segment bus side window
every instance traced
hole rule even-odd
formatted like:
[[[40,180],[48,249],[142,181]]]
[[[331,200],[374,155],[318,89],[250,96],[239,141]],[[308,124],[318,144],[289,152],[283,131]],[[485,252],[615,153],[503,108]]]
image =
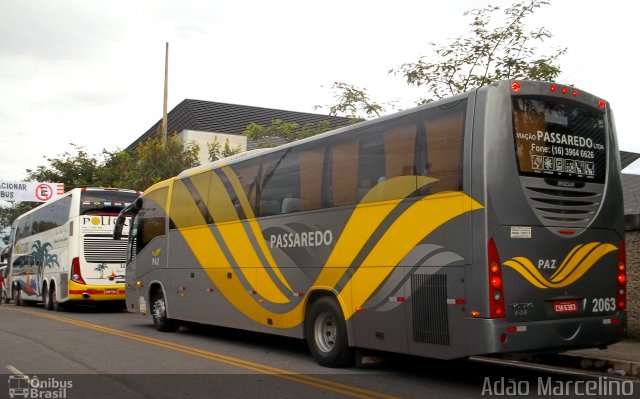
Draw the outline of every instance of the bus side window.
[[[166,235],[166,214],[164,210],[166,204],[168,188],[161,188],[141,198],[142,202],[142,206],[137,217],[138,221],[136,235],[136,255],[140,253],[153,239],[159,236]]]
[[[466,101],[459,101],[452,104],[448,104],[435,108],[426,110],[423,115],[423,125],[426,138],[425,142],[426,146],[419,155],[425,157],[425,167],[421,173],[438,180],[429,185],[430,193],[445,191],[458,191],[462,189],[462,168],[463,142]]]
[[[283,213],[283,205],[285,198],[300,198],[300,172],[298,159],[299,153],[286,148],[286,150],[275,152],[264,157],[262,163],[262,176],[260,198],[260,216],[264,216],[275,215]],[[298,209],[286,207],[285,211]]]

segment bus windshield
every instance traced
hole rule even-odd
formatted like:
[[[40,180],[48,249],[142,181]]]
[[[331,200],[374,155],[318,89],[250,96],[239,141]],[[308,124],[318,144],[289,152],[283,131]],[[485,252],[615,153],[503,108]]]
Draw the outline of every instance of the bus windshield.
[[[605,132],[604,112],[573,103],[554,100],[524,97],[513,97],[513,127],[515,138],[515,147],[520,175],[599,183],[604,183],[606,169]]]
[[[94,215],[98,214],[103,215],[116,215],[124,208],[132,203],[138,197],[138,193],[132,191],[89,190],[81,192],[80,207],[80,215]]]

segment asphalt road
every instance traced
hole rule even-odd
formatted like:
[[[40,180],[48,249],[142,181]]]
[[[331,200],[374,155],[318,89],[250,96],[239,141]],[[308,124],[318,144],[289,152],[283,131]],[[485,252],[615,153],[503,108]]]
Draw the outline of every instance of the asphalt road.
[[[182,327],[178,333],[161,333],[154,330],[149,316],[86,307],[64,312],[50,312],[38,307],[19,307],[3,304],[0,308],[0,375],[0,398],[13,397],[100,398],[320,398],[466,398],[520,396],[541,397],[579,397],[586,387],[575,386],[576,378],[463,361],[441,361],[404,356],[390,356],[386,365],[373,369],[326,369],[314,363],[304,343],[297,340],[222,328],[196,326]],[[640,392],[638,385],[624,387],[623,395],[608,395],[599,382],[600,392],[595,397],[636,397]],[[633,396],[624,395],[630,388]]]

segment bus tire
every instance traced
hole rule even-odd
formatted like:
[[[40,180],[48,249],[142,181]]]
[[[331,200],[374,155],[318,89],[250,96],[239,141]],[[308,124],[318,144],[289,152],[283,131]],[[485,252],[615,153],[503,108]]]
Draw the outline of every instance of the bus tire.
[[[51,282],[49,289],[49,298],[50,310],[56,311],[60,311],[61,310],[61,306],[56,297],[57,293],[55,282]]]
[[[176,321],[167,317],[167,311],[166,300],[162,289],[158,289],[152,294],[151,305],[151,313],[153,320],[154,326],[158,331],[163,332],[171,332],[176,331],[177,324]]]
[[[16,306],[20,306],[24,305],[21,303],[23,302],[22,297],[21,290],[18,288],[15,293],[15,304]]]
[[[347,366],[355,360],[353,349],[348,346],[348,336],[346,324],[341,308],[335,299],[328,296],[320,298],[312,304],[307,316],[305,323],[306,336],[309,349],[315,361],[319,364],[326,367],[342,367]]]
[[[51,306],[49,294],[49,290],[47,289],[47,285],[43,285],[42,292],[42,296],[44,304],[44,309],[49,310],[51,310]]]

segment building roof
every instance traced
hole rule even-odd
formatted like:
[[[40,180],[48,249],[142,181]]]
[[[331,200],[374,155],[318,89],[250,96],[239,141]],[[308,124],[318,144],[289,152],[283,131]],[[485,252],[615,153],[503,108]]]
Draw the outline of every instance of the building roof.
[[[206,101],[189,99],[185,99],[168,113],[168,133],[180,132],[186,129],[227,134],[241,134],[251,122],[263,125],[269,125],[277,118],[289,123],[296,123],[302,126],[309,123],[317,123],[323,121],[328,121],[336,127],[343,126],[352,123],[352,119],[341,117],[257,107]],[[128,146],[127,150],[133,149],[140,143],[153,136],[161,123],[161,119],[155,123],[141,136]]]
[[[640,214],[640,175],[622,173],[623,194],[624,198],[624,214],[627,215]]]
[[[621,169],[623,170],[632,163],[636,161],[636,160],[640,158],[640,154],[638,153],[631,152],[625,151],[620,151],[621,163]]]

